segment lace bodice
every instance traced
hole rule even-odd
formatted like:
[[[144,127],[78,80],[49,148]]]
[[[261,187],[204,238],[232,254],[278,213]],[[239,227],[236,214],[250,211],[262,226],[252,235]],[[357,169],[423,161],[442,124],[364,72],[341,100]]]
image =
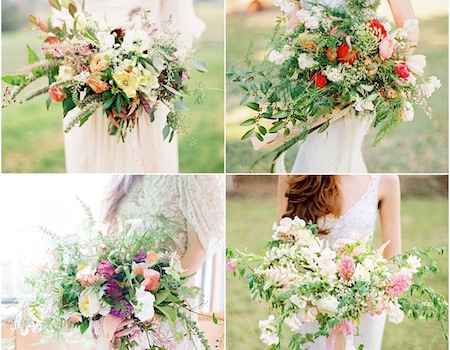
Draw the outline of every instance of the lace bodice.
[[[337,239],[360,239],[367,238],[371,243],[375,229],[378,210],[378,186],[380,178],[380,175],[371,175],[371,177],[367,189],[360,199],[355,203],[344,213],[338,218],[319,219],[318,222],[319,227],[330,229],[330,233],[328,235],[321,237],[326,239],[331,246]]]
[[[292,171],[292,173],[318,173],[325,174],[348,173],[367,173],[367,168],[364,161],[362,153],[362,144],[372,122],[372,118],[368,117],[356,117],[353,108],[348,108],[342,113],[346,113],[344,116],[330,123],[329,127],[322,133],[315,132],[309,135],[301,145],[296,158]]]
[[[172,234],[171,240],[175,251],[182,257],[186,252],[189,238],[188,233],[188,225],[192,226],[208,256],[212,255],[220,246],[223,240],[224,232],[224,208],[223,204],[224,192],[224,186],[222,177],[212,175],[148,175],[143,177],[142,181],[135,184],[128,195],[122,201],[119,212],[125,219],[141,219],[146,227],[153,227],[155,215],[162,215],[171,220],[178,222],[181,226],[180,231]],[[165,244],[166,237],[157,237],[155,241]]]

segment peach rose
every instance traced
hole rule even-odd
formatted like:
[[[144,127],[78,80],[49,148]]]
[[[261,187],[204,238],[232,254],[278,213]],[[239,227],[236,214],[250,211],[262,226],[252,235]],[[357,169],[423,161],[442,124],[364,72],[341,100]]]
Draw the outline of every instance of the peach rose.
[[[48,92],[51,99],[56,102],[61,102],[67,98],[67,95],[62,88],[58,87],[54,87],[50,86]]]
[[[73,323],[79,323],[81,321],[81,317],[80,319],[79,315],[74,314],[70,317],[70,321]]]
[[[97,283],[99,279],[98,277],[90,267],[84,267],[84,268],[78,271],[76,275],[76,279],[79,281],[82,286],[86,288],[86,287],[91,286]]]
[[[394,51],[395,41],[392,37],[387,36],[382,40],[381,41],[379,45],[380,56],[384,59],[388,59],[392,57]]]
[[[142,281],[141,286],[145,286],[145,290],[150,291],[155,289],[159,287],[160,283],[158,282],[160,278],[160,274],[158,271],[151,269],[145,269],[143,273],[144,277],[144,281]]]
[[[98,94],[108,90],[110,89],[110,86],[105,82],[98,78],[97,76],[92,75],[87,79],[86,83],[94,92]]]
[[[104,71],[107,67],[106,55],[105,55],[101,53],[97,53],[93,58],[90,64],[90,68],[91,72],[95,72]]]

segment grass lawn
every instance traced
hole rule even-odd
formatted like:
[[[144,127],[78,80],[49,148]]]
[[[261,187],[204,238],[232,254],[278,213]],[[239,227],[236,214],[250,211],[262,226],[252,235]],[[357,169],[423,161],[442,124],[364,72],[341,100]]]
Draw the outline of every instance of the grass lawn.
[[[255,252],[264,247],[265,243],[270,239],[272,223],[276,218],[276,198],[257,198],[227,197],[227,246],[242,249],[246,247]],[[402,200],[402,215],[403,249],[407,250],[413,247],[442,246],[448,246],[448,204],[446,199],[438,198],[429,198],[409,197]],[[260,303],[251,300],[245,281],[233,277],[230,273],[227,278],[226,308],[227,330],[227,350],[254,349],[261,349],[265,346],[259,340],[260,332],[258,326],[258,320],[267,318],[268,313],[264,303]],[[383,349],[396,350],[404,350],[447,349],[448,347],[439,325],[434,321],[415,321],[407,319],[401,324],[395,325],[387,322],[384,334]],[[448,259],[447,255],[438,259],[438,263],[441,269],[439,276],[428,279],[428,284],[448,297]],[[380,240],[378,229],[373,245],[379,246]]]
[[[405,123],[393,130],[389,136],[373,149],[371,145],[375,135],[374,129],[366,138],[363,148],[363,152],[369,172],[402,172],[406,173],[423,172],[441,172],[446,173],[448,168],[448,16],[420,20],[420,42],[416,52],[427,56],[427,76],[436,74],[442,82],[442,86],[429,101],[429,105],[433,108],[436,127],[418,107],[413,123]],[[265,46],[278,11],[274,10],[266,10],[259,13],[249,15],[245,14],[235,14],[227,16],[227,69],[245,69],[244,59],[250,40],[253,44],[253,59],[261,61],[266,51]],[[251,163],[264,153],[254,151],[249,140],[242,142],[240,138],[248,128],[238,126],[241,122],[252,116],[252,111],[245,107],[239,106],[240,93],[233,84],[227,83],[227,171],[234,173],[248,173]],[[287,170],[291,169],[299,146],[288,151],[286,158]],[[254,172],[270,172],[270,159],[256,166]]]
[[[190,71],[192,88],[199,82],[207,89],[205,102],[200,105],[194,105],[192,96],[186,99],[191,109],[187,114],[190,127],[190,136],[196,140],[196,146],[189,148],[187,142],[187,138],[182,135],[179,139],[179,150],[180,172],[211,173],[223,172],[224,164],[223,81],[224,70],[223,57],[224,53],[223,24],[223,5],[216,3],[201,3],[196,5],[197,14],[206,22],[207,28],[198,43],[198,57],[206,61],[210,73],[204,74]],[[2,111],[2,172],[65,172],[62,122],[62,107],[54,103],[49,112],[45,108],[45,98],[41,97],[24,104],[12,105]],[[26,44],[28,44],[38,53],[41,42],[36,33],[27,31],[2,33],[2,74],[11,74],[26,63]],[[45,84],[43,79],[39,84]]]

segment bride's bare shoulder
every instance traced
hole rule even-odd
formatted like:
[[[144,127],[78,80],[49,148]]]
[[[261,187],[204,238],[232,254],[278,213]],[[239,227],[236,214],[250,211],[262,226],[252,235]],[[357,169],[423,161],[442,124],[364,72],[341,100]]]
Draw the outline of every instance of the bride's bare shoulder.
[[[394,195],[395,196],[400,195],[400,180],[398,175],[392,174],[387,174],[385,175],[381,175],[379,185],[379,194],[382,196],[390,196]]]

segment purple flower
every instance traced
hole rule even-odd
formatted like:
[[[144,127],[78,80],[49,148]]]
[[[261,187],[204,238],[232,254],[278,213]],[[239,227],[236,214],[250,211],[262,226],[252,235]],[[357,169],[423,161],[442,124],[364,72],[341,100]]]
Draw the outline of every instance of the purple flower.
[[[107,279],[109,279],[113,276],[114,272],[115,269],[111,266],[110,262],[106,260],[99,262],[97,269],[97,273],[98,273]]]
[[[122,290],[119,285],[117,281],[113,279],[110,279],[106,284],[106,293],[112,300],[116,300],[123,299],[124,295]]]
[[[127,318],[131,316],[134,310],[133,306],[129,301],[124,298],[125,299],[116,300],[114,303],[110,312],[110,314],[116,317],[121,318]]]
[[[134,260],[135,263],[140,263],[145,262],[145,261],[147,254],[143,248],[141,248],[136,254],[133,260]]]

